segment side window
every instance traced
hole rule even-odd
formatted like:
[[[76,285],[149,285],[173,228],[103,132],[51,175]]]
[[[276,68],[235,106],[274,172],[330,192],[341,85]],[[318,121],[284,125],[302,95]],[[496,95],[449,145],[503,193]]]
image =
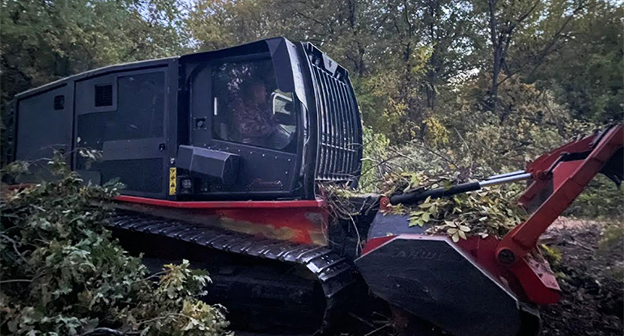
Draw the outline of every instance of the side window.
[[[164,87],[165,79],[164,72],[155,72],[117,77],[117,110],[113,111],[81,114],[78,117],[78,146],[96,149],[102,149],[103,142],[114,140],[125,140],[162,137],[164,124]]]
[[[122,76],[118,77],[118,109],[110,123],[107,127],[107,140],[151,138],[162,137],[164,124],[164,101],[165,77],[164,72],[154,72],[127,76]]]
[[[212,98],[213,132],[218,139],[242,143],[279,150],[293,151],[296,137],[297,125],[292,93],[278,91],[271,61],[267,59],[263,60],[219,63],[213,68],[212,77],[213,96]]]

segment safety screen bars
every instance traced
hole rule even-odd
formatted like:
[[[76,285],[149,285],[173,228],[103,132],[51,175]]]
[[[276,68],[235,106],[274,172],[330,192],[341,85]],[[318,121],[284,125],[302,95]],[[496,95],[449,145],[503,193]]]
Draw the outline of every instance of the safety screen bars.
[[[346,76],[338,72],[331,74],[321,67],[321,62],[316,61],[311,64],[314,79],[316,86],[315,93],[317,101],[318,117],[318,143],[319,147],[317,161],[316,180],[320,182],[338,182],[346,183],[356,186],[361,168],[362,144],[362,132],[359,119],[359,114],[356,102]]]

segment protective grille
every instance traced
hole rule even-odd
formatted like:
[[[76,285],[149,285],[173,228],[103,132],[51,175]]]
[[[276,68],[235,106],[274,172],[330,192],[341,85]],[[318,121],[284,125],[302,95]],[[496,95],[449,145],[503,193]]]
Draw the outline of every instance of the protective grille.
[[[109,106],[113,106],[113,94],[112,85],[108,84],[109,85],[95,85],[95,107]]]
[[[362,136],[358,109],[351,89],[346,79],[340,79],[313,63],[311,65],[316,87],[315,93],[317,101],[318,117],[318,133],[319,149],[317,158],[316,181],[325,181],[357,183],[361,168],[361,146]]]
[[[64,101],[65,103],[64,95],[58,95],[54,97],[53,106],[54,104],[54,110],[63,110],[64,108]]]

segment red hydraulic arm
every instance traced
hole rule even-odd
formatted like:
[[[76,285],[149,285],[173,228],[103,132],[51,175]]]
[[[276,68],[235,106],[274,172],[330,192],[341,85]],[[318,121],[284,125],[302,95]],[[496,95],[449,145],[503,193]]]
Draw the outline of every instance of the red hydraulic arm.
[[[495,252],[497,262],[511,271],[519,281],[528,299],[536,304],[550,304],[558,301],[560,291],[556,279],[536,249],[539,238],[548,228],[580,194],[596,174],[603,173],[619,185],[622,181],[624,156],[622,152],[624,143],[624,129],[622,124],[608,128],[601,132],[567,144],[541,156],[531,164],[523,175],[530,174],[531,184],[519,200],[519,204],[531,213],[529,219],[512,230],[498,243]]]
[[[520,205],[532,213],[529,219],[516,227],[504,237],[498,246],[496,254],[499,262],[506,265],[511,265],[529,254],[536,246],[539,238],[547,229],[580,194],[592,179],[596,175],[602,171],[619,184],[621,180],[622,160],[622,148],[624,144],[624,128],[621,124],[606,129],[601,132],[567,144],[543,155],[530,164],[526,172],[531,174],[532,182],[519,201]]]

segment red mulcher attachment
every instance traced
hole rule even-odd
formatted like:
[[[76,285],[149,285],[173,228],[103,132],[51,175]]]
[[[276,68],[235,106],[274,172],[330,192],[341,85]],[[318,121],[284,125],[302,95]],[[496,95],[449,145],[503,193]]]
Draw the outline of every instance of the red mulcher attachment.
[[[559,300],[560,290],[553,272],[537,248],[538,239],[584,189],[596,174],[603,173],[619,185],[624,175],[623,162],[624,127],[618,124],[592,135],[565,145],[541,156],[522,171],[494,176],[485,181],[457,185],[449,189],[437,189],[393,196],[388,201],[392,204],[413,204],[428,198],[443,197],[478,189],[490,185],[531,179],[530,185],[518,202],[531,213],[530,218],[499,240],[491,236],[485,239],[474,237],[454,243],[447,237],[425,235],[422,228],[408,228],[406,216],[386,214],[378,216],[371,225],[366,246],[356,264],[372,292],[395,306],[437,325],[457,336],[468,335],[536,335],[539,330],[539,315],[532,305],[552,304]]]

